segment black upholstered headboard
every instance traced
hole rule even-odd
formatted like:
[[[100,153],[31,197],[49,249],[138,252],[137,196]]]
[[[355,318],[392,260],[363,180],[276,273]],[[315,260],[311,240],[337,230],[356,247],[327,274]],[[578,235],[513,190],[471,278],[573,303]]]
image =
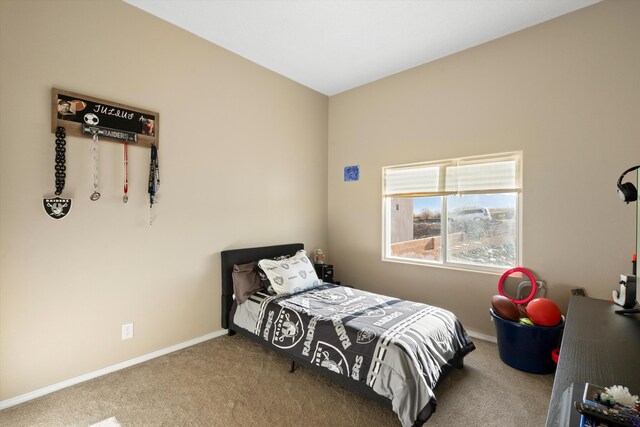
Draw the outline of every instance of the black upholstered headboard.
[[[252,248],[239,249],[222,251],[221,256],[222,292],[221,303],[222,327],[228,330],[230,324],[229,317],[233,303],[233,288],[232,273],[234,264],[242,264],[266,258],[272,258],[284,255],[294,255],[299,250],[305,248],[302,243],[289,244]]]

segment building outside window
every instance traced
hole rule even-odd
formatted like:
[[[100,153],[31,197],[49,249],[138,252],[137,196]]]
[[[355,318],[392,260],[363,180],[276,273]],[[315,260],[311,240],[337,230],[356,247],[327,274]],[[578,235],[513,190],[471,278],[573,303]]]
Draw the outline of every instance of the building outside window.
[[[383,259],[389,261],[407,262],[466,269],[498,272],[520,264],[521,249],[520,211],[522,193],[521,182],[522,153],[508,153],[486,156],[462,158],[408,165],[383,167],[383,184],[384,234]]]

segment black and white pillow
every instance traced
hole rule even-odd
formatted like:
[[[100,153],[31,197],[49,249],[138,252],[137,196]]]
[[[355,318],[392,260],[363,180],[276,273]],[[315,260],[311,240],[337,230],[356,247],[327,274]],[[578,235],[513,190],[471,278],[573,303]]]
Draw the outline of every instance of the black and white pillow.
[[[305,250],[300,250],[293,256],[283,260],[274,260],[264,259],[259,261],[258,265],[263,270],[276,293],[281,294],[290,294],[300,292],[307,289],[321,285],[322,283],[318,278],[313,265],[307,256]]]
[[[267,293],[271,295],[276,295],[276,293],[271,284],[265,272],[259,266],[257,262],[256,264],[256,270],[264,289],[266,289]]]

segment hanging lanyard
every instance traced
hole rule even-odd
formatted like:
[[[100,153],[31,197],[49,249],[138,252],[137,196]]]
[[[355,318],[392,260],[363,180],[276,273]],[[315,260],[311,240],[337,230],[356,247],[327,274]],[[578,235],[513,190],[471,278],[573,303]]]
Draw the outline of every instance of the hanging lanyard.
[[[148,191],[149,195],[150,211],[150,226],[152,223],[153,218],[152,213],[153,204],[158,202],[156,200],[156,195],[160,185],[158,157],[157,148],[155,144],[151,144],[151,150],[150,165],[149,176]]]
[[[56,130],[56,140],[55,173],[55,186],[56,188],[55,195],[60,196],[65,186],[66,170],[66,133],[64,127],[58,126]]]
[[[94,181],[93,186],[94,184],[94,191],[89,198],[93,201],[97,201],[101,195],[98,191],[98,131],[97,127],[93,133],[93,150],[92,148],[93,156],[93,165]]]
[[[126,139],[124,142],[124,189],[123,202],[126,203],[128,202],[128,142]]]

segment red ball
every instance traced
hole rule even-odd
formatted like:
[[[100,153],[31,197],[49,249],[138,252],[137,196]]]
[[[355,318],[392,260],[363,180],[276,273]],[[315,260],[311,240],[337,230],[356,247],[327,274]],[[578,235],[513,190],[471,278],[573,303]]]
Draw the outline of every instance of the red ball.
[[[494,295],[491,299],[492,308],[498,316],[502,318],[507,320],[518,321],[520,317],[518,309],[515,303],[510,299],[504,296],[498,295]]]
[[[527,310],[528,316],[534,324],[541,326],[556,326],[561,322],[562,318],[560,308],[552,301],[545,298],[537,298],[528,303]]]

